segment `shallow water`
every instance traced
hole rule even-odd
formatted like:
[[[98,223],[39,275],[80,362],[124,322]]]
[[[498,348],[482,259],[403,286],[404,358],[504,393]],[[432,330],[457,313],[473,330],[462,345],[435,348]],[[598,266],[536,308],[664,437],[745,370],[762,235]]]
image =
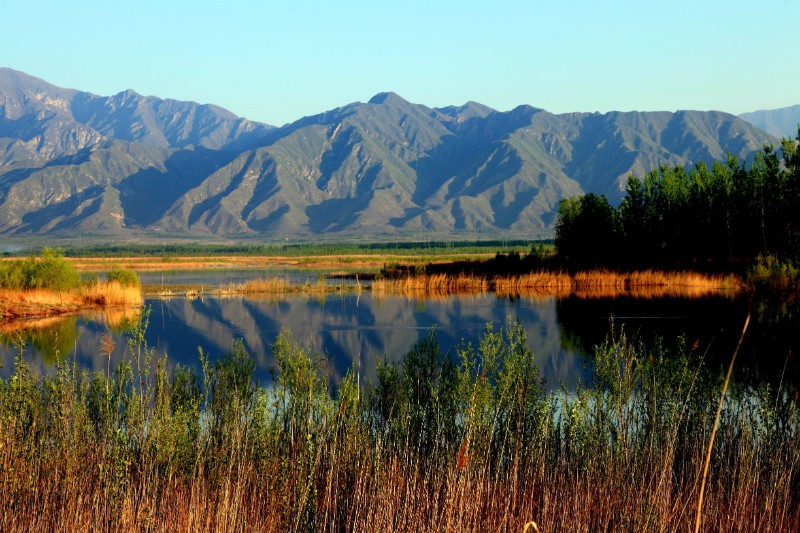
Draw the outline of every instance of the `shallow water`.
[[[490,294],[423,299],[377,296],[367,291],[357,294],[340,294],[324,296],[292,295],[278,298],[222,297],[147,299],[144,304],[150,309],[146,340],[158,355],[166,355],[170,361],[200,370],[198,346],[213,359],[229,351],[238,338],[255,357],[259,381],[268,382],[273,364],[271,345],[281,329],[289,329],[299,343],[327,356],[331,381],[336,381],[353,365],[367,379],[374,378],[378,358],[397,360],[409,351],[431,328],[435,328],[442,350],[454,355],[463,342],[477,344],[488,322],[500,328],[508,320],[518,320],[528,333],[528,344],[551,391],[565,385],[569,390],[590,377],[590,361],[584,357],[613,330],[624,327],[629,337],[648,342],[658,335],[668,347],[675,344],[678,337],[713,364],[724,364],[737,340],[748,306],[747,301],[718,296],[699,299],[665,298],[652,299],[614,298],[589,299],[573,297],[503,298]],[[24,342],[23,354],[35,369],[44,372],[51,370],[58,356],[65,356],[82,368],[105,372],[110,362],[100,349],[102,338],[109,334],[114,341],[111,368],[130,354],[123,317],[98,315],[49,320],[43,324],[1,335],[0,358],[3,364],[0,374],[7,377],[14,370],[13,360]],[[774,306],[767,306],[756,318],[740,359],[742,368],[757,379],[794,378],[797,374],[797,360],[788,356],[797,343],[798,329],[791,319],[773,317]],[[226,279],[208,279],[222,285],[242,274],[226,272]]]

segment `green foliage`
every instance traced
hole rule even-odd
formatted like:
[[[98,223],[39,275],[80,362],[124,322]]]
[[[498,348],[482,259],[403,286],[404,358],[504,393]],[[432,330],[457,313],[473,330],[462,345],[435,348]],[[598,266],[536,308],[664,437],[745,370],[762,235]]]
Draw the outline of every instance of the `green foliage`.
[[[138,274],[131,270],[121,268],[115,265],[107,274],[107,279],[109,282],[114,281],[118,282],[123,287],[140,287],[140,280]]]
[[[71,257],[113,257],[144,256],[160,257],[163,262],[168,263],[180,256],[285,256],[295,257],[341,255],[414,255],[424,257],[443,252],[454,254],[482,253],[499,249],[516,248],[522,251],[529,247],[534,241],[520,239],[512,240],[482,240],[416,241],[345,243],[308,243],[298,244],[251,242],[224,245],[218,244],[189,243],[185,244],[171,243],[154,245],[140,244],[123,244],[74,247],[67,249],[65,253]]]
[[[747,281],[751,286],[762,289],[777,290],[795,290],[800,289],[800,270],[791,260],[781,261],[776,256],[759,256],[757,262],[748,272]]]
[[[431,330],[426,337],[419,341],[402,360],[399,367],[385,362],[378,365],[378,391],[376,402],[380,413],[393,429],[396,440],[427,452],[433,450],[438,445],[437,439],[445,438],[451,441],[456,434],[457,390],[456,369],[450,356],[440,351],[435,331]]]
[[[774,255],[780,260],[800,260],[800,169],[797,142],[783,139],[780,154],[767,145],[747,164],[730,155],[725,163],[716,162],[711,168],[702,162],[692,169],[662,167],[646,174],[641,181],[632,175],[628,180],[624,199],[615,211],[591,194],[561,201],[556,226],[556,244],[561,255],[579,263],[592,259],[608,264],[672,264],[681,262],[753,260],[760,255]]]
[[[0,263],[0,287],[20,290],[35,289],[68,290],[78,287],[81,283],[80,276],[72,265],[64,259],[62,249],[44,248],[39,259],[33,256],[23,260],[18,260]]]
[[[555,228],[555,244],[560,254],[577,263],[601,262],[609,260],[616,255],[618,246],[619,225],[617,213],[604,196],[591,193],[583,196],[564,199],[559,204],[558,216]]]

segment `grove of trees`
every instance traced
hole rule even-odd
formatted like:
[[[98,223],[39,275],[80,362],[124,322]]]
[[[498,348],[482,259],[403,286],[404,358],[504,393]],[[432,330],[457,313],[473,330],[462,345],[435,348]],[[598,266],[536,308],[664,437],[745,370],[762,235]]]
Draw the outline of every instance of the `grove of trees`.
[[[629,177],[624,197],[618,208],[613,207],[603,195],[591,194],[562,200],[559,206],[555,242],[559,255],[575,265],[667,265],[704,262],[750,262],[759,256],[773,256],[781,260],[797,261],[800,256],[800,127],[796,140],[784,139],[779,150],[767,145],[748,163],[729,155],[726,162],[716,162],[711,167],[701,162],[693,169],[661,167],[648,173],[642,180],[634,176]]]

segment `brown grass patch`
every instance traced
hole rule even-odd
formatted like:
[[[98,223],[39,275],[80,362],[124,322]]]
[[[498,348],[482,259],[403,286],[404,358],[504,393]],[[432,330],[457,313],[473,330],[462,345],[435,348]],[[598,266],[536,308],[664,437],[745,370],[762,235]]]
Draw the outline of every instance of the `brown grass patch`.
[[[444,274],[412,276],[399,279],[384,279],[374,280],[371,285],[371,291],[378,293],[430,294],[478,293],[490,290],[489,282],[486,278],[463,274],[455,276]]]
[[[138,305],[142,305],[142,296],[139,287],[125,287],[115,281],[99,283],[83,288],[81,292],[85,302],[105,306]]]
[[[21,318],[42,318],[80,312],[86,310],[118,306],[138,306],[142,304],[141,291],[137,288],[123,287],[116,282],[101,283],[71,291],[61,292],[43,289],[25,290],[0,289],[0,318],[3,322]]]

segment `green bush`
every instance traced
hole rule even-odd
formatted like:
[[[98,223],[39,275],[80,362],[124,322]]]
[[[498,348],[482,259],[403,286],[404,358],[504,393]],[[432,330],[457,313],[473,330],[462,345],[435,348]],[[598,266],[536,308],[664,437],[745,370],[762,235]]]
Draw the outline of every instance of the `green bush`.
[[[33,289],[69,290],[78,287],[81,282],[79,274],[73,266],[63,258],[63,252],[59,249],[44,248],[39,259],[34,256],[21,260],[13,261],[0,266],[0,287],[23,290]]]
[[[756,288],[775,290],[786,290],[797,289],[800,285],[800,269],[789,260],[781,261],[776,257],[772,255],[765,256],[759,256],[757,264],[752,267],[747,275],[747,280],[750,285]]]
[[[131,270],[123,269],[115,265],[107,274],[107,279],[109,282],[114,281],[118,282],[122,287],[140,287],[140,279],[137,273]]]

